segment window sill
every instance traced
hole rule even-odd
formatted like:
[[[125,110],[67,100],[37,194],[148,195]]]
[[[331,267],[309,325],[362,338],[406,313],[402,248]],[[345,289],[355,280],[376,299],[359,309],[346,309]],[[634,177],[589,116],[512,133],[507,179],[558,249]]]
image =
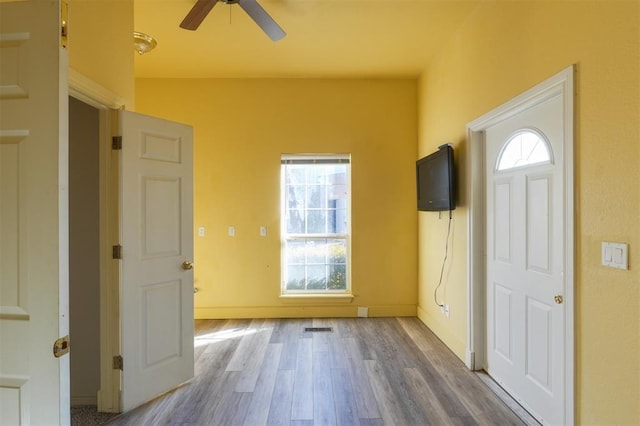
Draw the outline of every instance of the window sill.
[[[294,302],[298,303],[303,302],[311,302],[311,303],[320,301],[327,302],[331,301],[337,303],[349,303],[353,300],[355,296],[350,293],[338,293],[322,294],[318,293],[308,294],[299,294],[296,293],[292,294],[283,294],[278,297],[284,302]]]

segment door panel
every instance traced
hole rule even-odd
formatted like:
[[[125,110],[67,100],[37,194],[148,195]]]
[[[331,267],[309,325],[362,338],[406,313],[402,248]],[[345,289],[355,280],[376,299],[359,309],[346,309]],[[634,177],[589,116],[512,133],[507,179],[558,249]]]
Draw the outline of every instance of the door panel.
[[[164,258],[168,256],[178,256],[182,253],[181,246],[182,237],[181,218],[181,207],[182,203],[181,190],[182,183],[180,178],[174,177],[143,176],[141,180],[142,224],[142,244],[140,256],[147,259],[156,258]]]
[[[67,53],[60,44],[60,1],[0,2],[0,343],[0,424],[69,424],[69,356],[54,358],[52,347],[55,340],[68,333],[68,222],[67,167],[68,163],[67,66]]]
[[[142,307],[143,326],[146,336],[143,357],[143,369],[151,368],[162,362],[173,362],[181,356],[182,351],[181,326],[182,318],[180,281],[173,281],[150,284],[142,288],[143,309]]]
[[[564,305],[554,303],[554,295],[564,294],[564,245],[563,122],[562,96],[557,95],[487,129],[486,140],[487,236],[487,253],[495,253],[486,266],[487,292],[487,371],[528,410],[543,423],[562,424],[564,417]],[[506,149],[508,142],[516,139],[523,132],[531,131],[542,136],[538,142],[523,142],[515,149]],[[548,161],[530,161],[532,157],[545,150],[535,149],[536,144],[545,144],[549,155]],[[496,164],[512,163],[513,167],[497,170]],[[499,161],[505,152],[512,156],[508,162]]]
[[[512,258],[511,251],[511,182],[500,182],[495,184],[495,204],[494,211],[495,223],[500,225],[493,228],[501,231],[494,233],[494,252],[495,259],[504,262],[510,263]]]
[[[551,319],[551,306],[531,298],[527,298],[527,306],[526,311],[527,321],[527,337],[526,376],[539,386],[543,387],[546,391],[550,392],[551,379],[550,358],[552,324]]]
[[[193,269],[183,269],[183,262],[193,260],[193,147],[191,127],[134,113],[123,111],[120,118],[123,138],[121,179],[122,197],[121,207],[123,259],[122,264],[121,297],[122,352],[124,363],[122,378],[122,410],[127,411],[193,378]]]
[[[513,307],[512,298],[512,291],[508,288],[494,282],[494,296],[495,300],[494,304],[495,308],[494,323],[494,343],[495,341],[494,351],[503,357],[507,362],[512,362],[512,327],[511,312]]]
[[[550,210],[550,187],[552,183],[550,175],[527,179],[527,204],[526,208],[527,236],[527,268],[541,273],[550,274],[551,251],[549,235],[551,231],[549,218],[552,213]]]

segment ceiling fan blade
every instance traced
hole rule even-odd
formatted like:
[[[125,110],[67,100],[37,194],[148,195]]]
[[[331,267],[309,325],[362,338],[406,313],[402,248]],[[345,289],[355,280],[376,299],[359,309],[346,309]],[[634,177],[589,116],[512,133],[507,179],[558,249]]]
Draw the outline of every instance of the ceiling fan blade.
[[[256,0],[238,0],[238,3],[242,8],[255,22],[273,41],[277,41],[285,37],[286,33],[282,29],[264,9],[258,4]]]
[[[193,7],[183,20],[180,25],[181,28],[189,30],[196,30],[219,0],[197,0],[196,4]]]

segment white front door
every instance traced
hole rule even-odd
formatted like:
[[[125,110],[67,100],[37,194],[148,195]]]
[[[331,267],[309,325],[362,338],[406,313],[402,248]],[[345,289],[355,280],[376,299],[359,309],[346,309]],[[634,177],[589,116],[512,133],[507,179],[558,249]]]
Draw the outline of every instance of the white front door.
[[[193,134],[192,127],[122,110],[120,120],[122,135],[121,191],[122,269],[120,310],[123,365],[121,406],[123,411],[129,410],[191,379],[194,372],[193,343],[193,271],[189,264],[193,259]]]
[[[68,334],[68,167],[67,53],[61,42],[61,1],[0,2],[0,425],[69,424],[69,355],[54,358],[53,345],[58,338]]]
[[[487,339],[487,372],[534,416],[545,424],[564,424],[565,371],[565,306],[562,299],[565,293],[564,200],[564,166],[563,151],[564,111],[562,94],[558,94],[484,130],[486,142],[485,166],[487,263],[486,267]]]

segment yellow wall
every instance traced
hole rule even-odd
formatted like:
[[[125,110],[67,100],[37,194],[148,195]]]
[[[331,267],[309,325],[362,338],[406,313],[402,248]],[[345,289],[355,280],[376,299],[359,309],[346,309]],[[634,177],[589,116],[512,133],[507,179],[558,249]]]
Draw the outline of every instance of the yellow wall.
[[[458,150],[462,180],[466,179],[466,124],[571,64],[577,64],[577,79],[575,160],[576,206],[576,399],[578,424],[640,424],[640,267],[640,108],[640,32],[639,28],[640,1],[499,1],[483,3],[427,68],[421,80],[419,92],[419,154],[424,155],[445,141],[452,141]],[[444,295],[451,306],[451,319],[445,319],[433,302],[433,288],[440,272],[446,223],[433,214],[419,214],[419,315],[462,359],[466,342],[466,279],[467,187],[464,181],[460,184],[462,205],[455,213],[456,220],[451,272],[445,285]],[[600,245],[602,241],[628,242],[630,270],[622,271],[600,266]]]
[[[450,262],[441,294],[452,308],[449,320],[438,312],[432,299],[442,259],[446,222],[435,214],[420,213],[416,227],[413,161],[449,140],[456,146],[461,180],[465,180],[465,124],[573,63],[577,64],[576,193],[576,332],[577,420],[579,424],[640,424],[640,296],[639,292],[640,194],[639,190],[640,130],[639,1],[484,1],[426,69],[416,94],[415,82],[392,80],[138,80],[136,90],[137,110],[194,125],[196,142],[196,226],[207,226],[207,237],[196,239],[197,286],[203,290],[196,297],[197,316],[281,316],[354,315],[356,306],[370,306],[372,315],[413,314],[417,303],[419,316],[462,358],[466,343],[466,187],[460,185],[462,205],[455,211]],[[287,302],[278,298],[279,273],[278,160],[283,151],[350,151],[353,155],[353,285],[356,298],[351,304]],[[129,37],[133,29],[133,0],[70,0],[70,66],[133,104],[133,59]],[[601,241],[623,241],[630,244],[630,271],[619,271],[601,267],[599,262]],[[257,237],[260,224],[270,227],[268,238]],[[238,235],[231,240],[226,234],[228,225],[236,225]]]
[[[122,98],[125,102],[127,109],[133,109],[134,93],[133,0],[69,0],[69,67]]]
[[[417,82],[412,80],[172,80],[140,79],[136,81],[136,105],[139,112],[193,125],[195,134],[195,227],[206,226],[206,237],[195,237],[196,286],[201,290],[195,297],[196,317],[280,317],[303,316],[356,316],[356,306],[368,306],[370,315],[415,315],[417,299],[417,220],[415,204],[415,159],[417,147]],[[284,300],[280,298],[280,199],[279,188],[280,154],[297,153],[352,153],[352,286],[355,297],[352,302],[320,300]],[[259,226],[268,226],[268,237],[259,237]],[[236,226],[236,237],[228,237],[228,226]]]

